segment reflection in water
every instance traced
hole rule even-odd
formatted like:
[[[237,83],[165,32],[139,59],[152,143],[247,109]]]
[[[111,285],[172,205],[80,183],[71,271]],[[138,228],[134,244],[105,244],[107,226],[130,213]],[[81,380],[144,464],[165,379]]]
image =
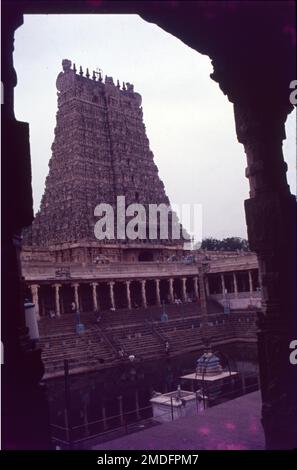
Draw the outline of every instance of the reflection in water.
[[[152,410],[150,400],[154,392],[166,393],[177,389],[181,381],[179,377],[195,371],[197,358],[201,355],[201,350],[193,353],[189,353],[176,357],[169,357],[151,361],[131,363],[124,363],[119,366],[99,371],[70,376],[69,381],[68,415],[66,406],[64,377],[47,381],[53,435],[63,447],[63,441],[74,441],[87,439],[100,433],[108,433],[109,439],[115,436],[109,432],[120,427],[122,432],[130,432],[141,429],[145,426],[156,424],[152,418]],[[222,387],[221,396],[209,406],[257,389],[258,380],[258,372],[256,344],[246,344],[242,345],[238,344],[220,346],[219,350],[227,355],[231,369],[236,370],[240,373],[236,383]],[[82,442],[75,447],[84,447]],[[186,386],[182,382],[182,388],[186,390]],[[71,427],[70,432],[64,429]],[[189,382],[188,389],[192,389]]]

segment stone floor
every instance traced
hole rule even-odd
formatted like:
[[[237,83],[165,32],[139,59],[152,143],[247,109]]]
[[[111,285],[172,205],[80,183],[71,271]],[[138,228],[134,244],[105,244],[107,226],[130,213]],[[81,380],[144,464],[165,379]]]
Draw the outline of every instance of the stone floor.
[[[265,448],[264,435],[260,420],[261,412],[261,401],[260,392],[254,392],[241,397],[211,408],[198,415],[181,418],[172,422],[163,424],[98,445],[92,448],[98,450],[260,450]]]

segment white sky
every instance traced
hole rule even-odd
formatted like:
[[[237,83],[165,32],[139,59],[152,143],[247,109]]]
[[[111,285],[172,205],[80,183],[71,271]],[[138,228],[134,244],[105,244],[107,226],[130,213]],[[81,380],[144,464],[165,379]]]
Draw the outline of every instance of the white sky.
[[[24,25],[16,31],[14,61],[18,77],[18,84],[15,91],[15,107],[17,119],[30,123],[30,137],[33,181],[34,208],[37,212],[44,189],[54,134],[57,100],[55,82],[58,74],[62,69],[61,60],[67,58],[91,72],[98,67],[106,74],[122,81],[133,83],[136,91],[142,95],[145,124],[152,151],[167,193],[172,203],[202,204],[203,212],[202,238],[209,236],[220,238],[230,236],[246,237],[246,229],[243,202],[248,196],[248,182],[245,176],[246,159],[242,145],[236,139],[232,105],[209,76],[212,71],[210,59],[198,53],[158,27],[144,21],[136,15],[31,15],[25,17]],[[292,112],[287,121],[287,139],[284,143],[285,158],[289,167],[288,178],[292,193],[296,194],[296,118]]]

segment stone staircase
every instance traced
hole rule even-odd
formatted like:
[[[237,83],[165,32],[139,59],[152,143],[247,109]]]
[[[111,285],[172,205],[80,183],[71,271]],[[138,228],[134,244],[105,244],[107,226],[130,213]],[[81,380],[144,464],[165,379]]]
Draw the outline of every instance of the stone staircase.
[[[73,315],[69,315],[56,319],[42,319],[39,323],[40,339],[39,344],[42,349],[42,356],[46,371],[46,376],[57,375],[63,373],[65,358],[69,363],[69,368],[71,372],[78,372],[87,368],[91,369],[94,368],[106,367],[106,364],[111,364],[115,362],[117,358],[114,352],[100,334],[93,314],[83,314],[81,320],[85,327],[85,333],[78,335],[76,332],[76,319]]]
[[[134,324],[130,326],[123,327],[121,326],[112,328],[111,332],[117,343],[121,345],[127,355],[133,354],[139,359],[144,359],[157,357],[161,355],[164,350],[163,346],[153,333],[151,327],[145,323],[139,324]]]
[[[143,307],[131,310],[127,309],[122,309],[114,311],[103,311],[102,326],[111,328],[114,326],[118,326],[122,324],[133,324],[142,323],[148,320],[159,321],[163,311],[163,307],[151,306],[152,307],[143,308]],[[197,316],[201,315],[201,309],[199,303],[189,303],[185,304],[166,304],[165,309],[169,320],[180,318],[184,316]],[[222,308],[219,304],[215,307],[215,311],[213,312],[214,306],[214,301],[209,301],[209,313],[215,313],[221,312]]]
[[[78,335],[76,331],[76,317],[71,314],[54,319],[42,318],[39,323],[40,337],[40,344],[47,377],[62,375],[65,358],[69,361],[70,373],[75,373],[117,365],[131,354],[135,355],[137,359],[145,359],[161,357],[166,354],[164,341],[168,341],[170,345],[170,355],[180,354],[187,351],[196,350],[203,347],[203,340],[206,336],[214,345],[238,340],[249,341],[256,341],[256,312],[233,312],[227,315],[219,311],[217,305],[211,305],[213,313],[209,313],[207,325],[202,328],[202,318],[199,304],[184,304],[165,306],[169,321],[161,322],[162,307],[153,307],[145,309],[108,311],[102,312],[100,324],[96,323],[96,318],[93,312],[81,314],[81,321],[85,327],[85,333]],[[123,349],[125,357],[121,359],[116,348]]]

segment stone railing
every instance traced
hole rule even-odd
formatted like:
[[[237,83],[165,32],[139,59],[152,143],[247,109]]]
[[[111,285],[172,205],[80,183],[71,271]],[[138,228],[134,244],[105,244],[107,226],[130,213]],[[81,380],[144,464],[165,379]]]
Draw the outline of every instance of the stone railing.
[[[41,264],[23,263],[22,269],[22,273],[27,281],[58,280],[97,280],[141,278],[171,277],[183,275],[188,276],[198,276],[198,268],[196,264],[170,263],[138,262],[140,263],[116,263],[92,265],[71,265],[59,264],[51,265],[43,263]]]
[[[27,261],[23,261],[22,266],[22,273],[26,280],[31,281],[54,280],[84,280],[146,278],[150,278],[183,276],[197,276],[199,264],[195,263],[173,262],[128,262],[101,264],[83,264],[52,263]],[[256,257],[247,264],[236,258],[231,259],[210,262],[210,266],[209,273],[213,273],[237,271],[241,271],[258,267]]]

